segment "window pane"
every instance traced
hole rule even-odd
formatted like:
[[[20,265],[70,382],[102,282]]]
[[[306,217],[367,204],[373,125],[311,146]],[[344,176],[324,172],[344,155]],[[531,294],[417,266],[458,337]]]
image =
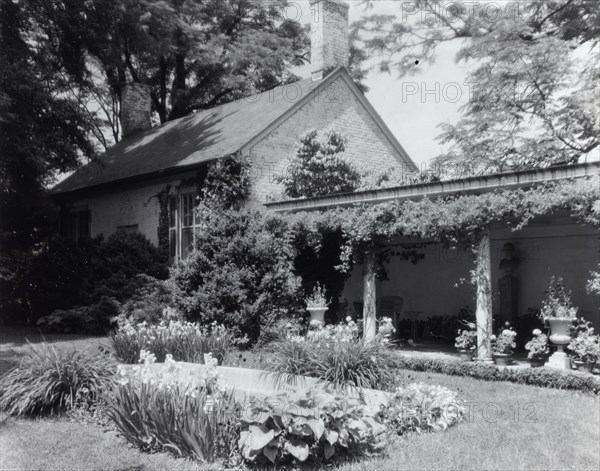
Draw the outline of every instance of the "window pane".
[[[188,254],[192,251],[193,247],[193,228],[186,228],[182,230],[181,238],[182,242],[181,257],[182,259],[186,258]]]
[[[169,229],[169,255],[171,259],[175,259],[176,255],[177,241],[177,234],[175,229],[171,229],[170,231]]]
[[[182,227],[191,227],[193,224],[194,194],[186,194],[182,196]]]
[[[175,228],[176,226],[176,217],[177,201],[177,197],[172,195],[169,199],[169,227],[171,228]]]

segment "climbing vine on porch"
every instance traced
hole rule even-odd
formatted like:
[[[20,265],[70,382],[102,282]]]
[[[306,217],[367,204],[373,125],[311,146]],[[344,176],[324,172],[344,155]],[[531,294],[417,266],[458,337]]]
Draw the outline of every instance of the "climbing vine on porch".
[[[600,228],[600,177],[593,177],[536,185],[526,189],[500,190],[488,193],[453,196],[434,199],[424,198],[417,201],[399,200],[373,205],[363,204],[345,208],[337,208],[317,212],[287,213],[284,217],[288,218],[291,230],[298,234],[308,242],[319,243],[309,235],[329,231],[341,231],[345,240],[340,271],[349,270],[351,257],[361,257],[366,250],[376,250],[385,242],[397,237],[411,237],[438,241],[448,247],[471,248],[478,243],[483,232],[493,223],[502,223],[514,230],[524,228],[534,217],[566,211],[580,223]]]

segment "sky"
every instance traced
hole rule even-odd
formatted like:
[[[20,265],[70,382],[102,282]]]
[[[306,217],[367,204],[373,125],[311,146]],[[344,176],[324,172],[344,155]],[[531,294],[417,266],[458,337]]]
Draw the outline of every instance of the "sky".
[[[368,74],[365,83],[369,89],[366,96],[408,153],[421,169],[425,170],[430,160],[441,153],[444,148],[435,138],[440,134],[439,124],[446,122],[455,123],[460,115],[459,107],[466,102],[468,97],[468,86],[465,86],[467,71],[465,64],[457,64],[454,59],[460,45],[457,40],[438,47],[436,54],[436,62],[430,65],[419,65],[417,74],[399,79],[395,72],[384,73],[374,70]],[[363,15],[378,14],[386,14],[401,15],[401,2],[396,0],[378,0],[372,2],[373,8],[366,11],[361,1],[346,1],[350,5],[349,16],[350,23],[360,19]],[[286,15],[305,23],[310,23],[312,19],[310,7],[308,0],[291,0]],[[298,69],[295,73],[303,77],[310,76],[310,65]]]

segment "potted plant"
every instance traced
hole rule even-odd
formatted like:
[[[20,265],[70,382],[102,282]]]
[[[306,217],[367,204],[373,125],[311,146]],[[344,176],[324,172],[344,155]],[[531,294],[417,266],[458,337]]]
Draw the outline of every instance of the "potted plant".
[[[461,359],[465,361],[472,361],[474,352],[476,350],[477,344],[477,334],[475,324],[470,323],[466,322],[468,329],[459,329],[458,332],[459,335],[455,338],[455,347],[458,351]]]
[[[311,316],[310,322],[312,326],[318,323],[324,324],[324,315],[328,308],[327,306],[328,304],[324,291],[323,287],[319,284],[317,284],[310,296],[306,300],[307,310],[310,312]]]
[[[578,371],[591,373],[595,365],[600,359],[600,337],[597,335],[593,335],[594,328],[589,327],[587,331],[580,332],[576,337],[572,339],[567,348],[572,352],[575,365]]]
[[[549,287],[546,292],[546,297],[543,301],[540,316],[544,323],[550,327],[550,341],[557,346],[558,353],[564,354],[563,348],[571,341],[570,328],[577,315],[577,308],[572,305],[571,294],[567,289],[561,277],[556,279],[552,276]]]
[[[525,349],[529,351],[528,356],[531,367],[542,367],[550,353],[548,342],[548,336],[539,329],[535,329],[533,332],[533,338],[525,345]]]
[[[511,362],[513,352],[516,347],[515,339],[517,335],[508,322],[506,322],[504,327],[498,335],[492,335],[491,338],[493,355],[496,365],[501,366],[508,366]]]

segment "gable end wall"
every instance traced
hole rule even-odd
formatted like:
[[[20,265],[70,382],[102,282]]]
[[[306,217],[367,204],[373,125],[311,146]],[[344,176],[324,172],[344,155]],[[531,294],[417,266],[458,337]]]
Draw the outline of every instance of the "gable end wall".
[[[319,89],[315,97],[299,109],[264,138],[250,149],[249,153],[253,166],[253,175],[249,206],[259,207],[270,199],[281,199],[282,186],[274,181],[274,176],[285,172],[289,157],[295,156],[295,147],[301,135],[312,128],[320,132],[334,130],[340,132],[347,138],[346,157],[362,170],[370,170],[380,173],[393,167],[400,168],[408,168],[402,158],[342,78],[338,78],[323,90]],[[289,95],[295,95],[291,89]]]

